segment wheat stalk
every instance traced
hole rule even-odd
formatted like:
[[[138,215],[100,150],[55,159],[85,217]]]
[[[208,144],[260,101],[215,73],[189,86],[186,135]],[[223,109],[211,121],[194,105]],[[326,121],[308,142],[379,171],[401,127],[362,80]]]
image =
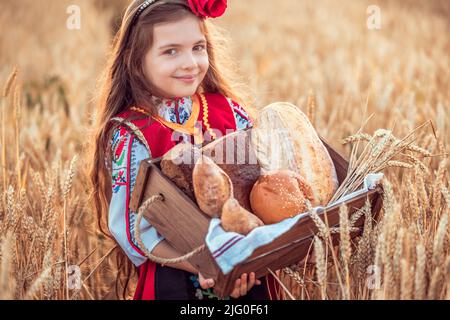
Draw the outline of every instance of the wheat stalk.
[[[0,299],[11,299],[13,290],[10,286],[11,284],[10,280],[12,262],[12,253],[13,247],[12,249],[13,244],[14,236],[10,230],[3,238],[1,242],[1,247],[0,251],[1,255],[0,274]]]
[[[434,271],[432,275],[430,284],[428,292],[428,299],[431,300],[436,300],[441,280],[441,268],[439,267],[437,267]]]
[[[445,270],[444,268],[446,283],[445,282],[446,287],[446,294],[445,298],[446,300],[450,300],[450,256],[447,256],[445,262]]]
[[[15,82],[18,74],[17,68],[15,68],[8,78],[5,85],[3,92],[2,115],[2,135],[1,139],[2,143],[2,160],[3,184],[3,190],[6,190],[7,183],[7,178],[6,169],[7,167],[6,160],[6,107],[7,99],[11,90],[11,89]]]
[[[24,299],[27,300],[28,300],[32,299],[40,287],[46,282],[50,275],[51,270],[50,266],[43,271],[33,283],[29,290],[27,292]]]
[[[65,277],[66,298],[68,301],[69,297],[68,276],[68,265],[67,267],[68,262],[67,241],[67,225],[66,227],[67,219],[66,209],[67,203],[67,197],[71,189],[72,185],[73,178],[75,173],[75,166],[77,159],[77,154],[72,159],[70,164],[69,169],[63,191],[64,204],[63,205],[63,233],[65,265],[64,271]]]
[[[413,290],[414,284],[412,275],[414,274],[414,270],[413,266],[409,266],[407,260],[402,258],[401,261],[401,292],[400,299],[403,300],[411,300],[413,296]]]
[[[433,208],[438,208],[441,200],[441,190],[443,186],[445,173],[447,169],[447,158],[443,158],[439,164],[438,171],[437,170],[435,181],[433,185]]]
[[[425,287],[426,289],[425,278],[426,258],[425,249],[423,245],[422,244],[418,244],[416,249],[417,251],[416,267],[415,278],[414,285],[415,283],[415,289],[414,298],[419,300],[424,299],[425,295]]]
[[[332,198],[329,203],[335,202],[344,196],[359,189],[368,173],[379,172],[391,167],[412,168],[414,163],[405,162],[405,160],[416,161],[410,157],[402,161],[393,159],[396,156],[400,156],[404,150],[408,150],[414,152],[422,153],[424,149],[412,145],[414,139],[414,134],[428,123],[425,123],[409,133],[402,139],[397,139],[390,130],[382,129],[377,129],[369,141],[369,135],[360,132],[344,140],[344,143],[350,143],[359,142],[363,140],[367,143],[360,156],[356,159],[356,152],[352,151],[352,155],[348,174]]]
[[[313,126],[315,126],[316,122],[316,98],[314,93],[313,90],[310,90],[308,97],[307,106],[307,116],[310,120]]]
[[[314,238],[314,250],[316,258],[316,262],[317,279],[320,286],[322,299],[325,300],[326,298],[326,283],[327,275],[326,258],[324,249],[322,241],[316,235]]]
[[[443,214],[439,222],[439,225],[434,239],[432,261],[434,268],[438,268],[438,267],[443,265],[445,255],[444,250],[444,243],[448,228],[447,229],[448,221],[448,214]]]
[[[340,225],[340,244],[341,256],[344,263],[345,279],[345,284],[344,299],[350,299],[350,283],[349,264],[351,252],[350,227],[348,217],[348,207],[344,204],[339,207]]]

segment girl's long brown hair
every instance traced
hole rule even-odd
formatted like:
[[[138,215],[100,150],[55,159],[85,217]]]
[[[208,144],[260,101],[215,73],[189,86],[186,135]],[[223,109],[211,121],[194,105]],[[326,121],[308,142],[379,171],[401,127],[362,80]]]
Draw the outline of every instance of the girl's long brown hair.
[[[101,86],[93,128],[92,148],[89,172],[91,187],[91,198],[95,207],[99,231],[108,237],[112,238],[107,229],[107,218],[111,196],[111,160],[110,141],[114,126],[110,126],[110,120],[131,105],[138,105],[146,109],[153,114],[157,112],[149,99],[155,89],[146,79],[144,71],[144,58],[147,51],[151,48],[153,40],[153,28],[156,23],[174,22],[193,14],[190,10],[186,0],[162,0],[158,1],[145,10],[135,19],[136,13],[143,0],[135,0],[129,5],[124,14],[121,26],[114,39],[108,63],[101,79]],[[235,65],[227,53],[227,43],[217,28],[208,20],[199,20],[200,26],[207,40],[207,50],[209,58],[210,67],[199,89],[204,92],[219,93],[231,98],[242,105],[251,113],[253,113],[248,104],[253,102],[249,98],[247,89],[237,77]],[[125,299],[130,278],[134,269],[131,263],[121,250],[116,250],[118,271],[116,279],[116,293],[118,297],[119,287],[123,287],[123,298]],[[122,282],[122,273],[125,273],[125,282]]]

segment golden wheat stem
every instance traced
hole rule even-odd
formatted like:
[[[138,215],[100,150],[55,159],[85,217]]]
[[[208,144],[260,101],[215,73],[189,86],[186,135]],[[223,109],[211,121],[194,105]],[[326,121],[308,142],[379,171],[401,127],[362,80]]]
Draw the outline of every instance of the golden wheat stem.
[[[447,234],[448,214],[444,213],[441,218],[439,222],[439,224],[435,237],[433,245],[433,253],[432,260],[434,268],[436,268],[442,265],[443,263],[443,257],[445,256],[444,247],[445,238]]]
[[[416,256],[417,256],[416,260],[415,285],[415,289],[414,298],[418,300],[420,300],[424,299],[425,295],[425,285],[426,257],[425,248],[423,244],[419,243],[416,248]]]
[[[269,267],[268,270],[277,281],[278,283],[285,292],[289,297],[292,300],[296,300],[295,298],[285,285],[282,282],[276,274],[275,274]]]
[[[0,276],[0,299],[12,299],[11,293],[13,292],[9,286],[11,277],[12,256],[13,244],[14,237],[12,232],[10,230],[3,238],[1,242],[0,253],[1,253]]]
[[[18,74],[18,71],[16,67],[13,70],[13,71],[9,76],[4,87],[3,94],[3,98],[6,98],[9,94],[12,86],[15,82]]]
[[[3,191],[6,191],[7,182],[6,165],[6,135],[5,130],[6,122],[5,117],[6,101],[6,97],[5,97],[2,102],[2,126],[1,131],[2,137],[1,135],[2,147],[2,161],[1,166],[2,164],[3,182]]]
[[[68,276],[68,261],[67,238],[67,197],[71,189],[72,185],[73,177],[75,173],[75,166],[77,159],[77,155],[75,155],[70,163],[69,170],[64,187],[63,198],[64,198],[63,209],[63,230],[64,244],[65,276],[64,274],[65,280],[65,286],[66,300],[69,300]]]
[[[441,269],[440,267],[436,267],[432,275],[429,287],[428,294],[428,299],[431,300],[436,300],[437,298],[438,289],[440,285],[441,273]]]
[[[450,300],[450,255],[446,257],[444,269],[445,274],[444,274],[446,281],[445,286],[446,284],[446,300]]]
[[[439,164],[438,170],[436,174],[435,180],[433,186],[433,207],[436,211],[439,207],[441,199],[441,191],[443,184],[445,176],[445,173],[447,169],[447,158],[443,158]]]
[[[405,259],[401,259],[401,293],[400,298],[403,300],[408,300],[412,299],[413,283],[412,278],[413,280],[412,276],[414,273],[413,268],[411,265],[410,269],[407,262]]]
[[[24,298],[25,300],[29,300],[32,299],[43,283],[46,281],[50,274],[51,268],[49,267],[47,267],[39,276],[33,283],[30,288],[27,292]]]
[[[332,254],[333,263],[335,270],[339,286],[340,286],[341,292],[344,292],[345,288],[341,277],[341,272],[339,266],[340,266],[339,261],[339,259],[337,258],[332,239],[330,232],[329,231],[327,236],[324,240],[326,241],[326,250],[325,257],[327,260],[328,256],[328,249],[330,249]],[[327,229],[330,230],[330,228],[328,222],[328,217],[326,209],[323,213],[324,219],[325,224]]]
[[[448,189],[444,186],[441,188],[441,192],[444,197],[444,199],[446,203],[448,209],[450,209],[450,193]]]
[[[314,238],[314,248],[315,252],[316,260],[317,279],[320,286],[320,289],[322,300],[326,300],[326,281],[327,275],[326,258],[322,241],[316,235]]]
[[[22,185],[21,169],[20,152],[20,123],[21,113],[20,88],[21,87],[17,86],[14,93],[14,116],[15,122],[14,120],[15,128],[16,156],[16,166],[18,183],[17,187],[20,188]]]
[[[313,90],[310,90],[308,98],[307,107],[307,115],[311,122],[314,127],[316,124],[316,98]]]
[[[101,258],[97,264],[91,271],[86,278],[83,279],[82,283],[85,283],[92,275],[108,256],[117,248],[118,248],[118,245],[116,244]]]
[[[349,266],[349,262],[351,255],[350,229],[348,215],[348,207],[344,204],[339,207],[340,223],[340,236],[341,244],[340,242],[341,256],[344,263],[345,281],[345,286],[344,297],[345,301],[350,299],[350,281]]]

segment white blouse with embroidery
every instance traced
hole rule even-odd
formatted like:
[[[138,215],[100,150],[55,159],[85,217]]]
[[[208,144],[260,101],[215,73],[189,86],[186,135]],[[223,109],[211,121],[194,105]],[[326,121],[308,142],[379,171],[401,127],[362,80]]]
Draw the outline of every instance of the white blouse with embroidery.
[[[108,225],[110,231],[113,236],[131,261],[136,266],[143,264],[147,259],[140,249],[134,237],[135,222],[138,215],[129,208],[130,197],[134,187],[140,163],[142,160],[152,157],[148,149],[132,134],[121,125],[115,131],[111,140],[112,160],[112,196],[109,208]],[[184,124],[190,116],[192,109],[192,99],[189,97],[177,99],[163,99],[155,98],[154,102],[159,106],[159,115],[167,121]],[[140,232],[143,243],[150,252],[164,239],[144,218],[140,226]],[[242,130],[252,126],[252,122],[245,110],[230,98],[227,99],[235,117],[237,130]],[[184,141],[190,141],[190,136],[185,136]]]

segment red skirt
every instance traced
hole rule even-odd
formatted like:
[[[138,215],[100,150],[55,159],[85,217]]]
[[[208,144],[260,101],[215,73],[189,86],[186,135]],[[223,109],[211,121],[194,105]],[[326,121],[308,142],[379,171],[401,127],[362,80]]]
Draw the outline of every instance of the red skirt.
[[[185,271],[168,267],[164,267],[149,260],[148,259],[145,263],[138,267],[138,284],[134,296],[134,300],[194,300],[198,298],[196,291],[199,283],[191,281],[195,275]],[[263,278],[261,286],[255,286],[250,290],[246,296],[238,298],[244,300],[276,300],[279,295],[279,286],[275,278],[270,274]]]

